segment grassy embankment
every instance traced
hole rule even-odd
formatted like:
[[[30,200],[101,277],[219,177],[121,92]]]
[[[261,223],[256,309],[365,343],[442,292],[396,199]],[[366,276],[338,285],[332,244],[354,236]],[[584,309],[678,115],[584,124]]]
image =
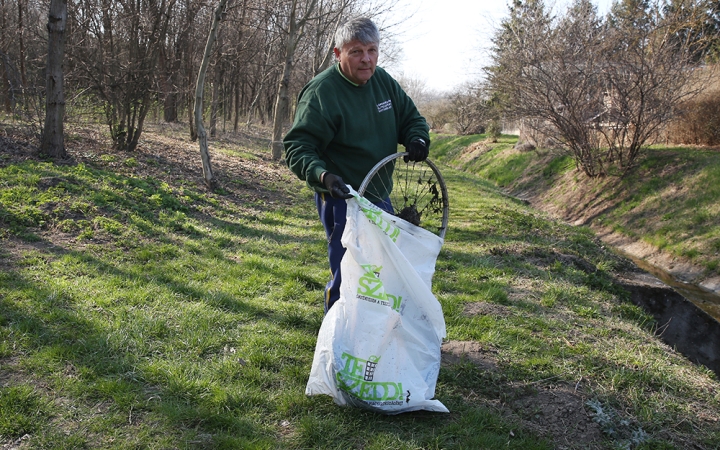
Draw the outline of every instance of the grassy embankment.
[[[475,349],[470,356],[446,355],[436,395],[451,410],[450,414],[417,413],[388,417],[334,405],[328,397],[305,397],[304,389],[322,316],[321,295],[327,274],[324,239],[309,192],[260,146],[226,141],[213,143],[215,169],[223,189],[213,193],[201,187],[195,144],[148,131],[139,150],[132,154],[108,152],[106,139],[95,141],[74,131],[68,142],[77,164],[59,165],[0,152],[0,444],[17,442],[26,448],[272,448],[457,449],[644,448],[716,448],[720,446],[720,384],[712,373],[690,363],[653,337],[651,319],[628,301],[612,277],[625,263],[603,248],[588,229],[565,226],[500,193],[493,185],[470,174],[443,167],[451,198],[451,225],[438,263],[433,287],[447,317],[448,339]]]
[[[587,224],[592,220],[594,226],[617,232],[632,239],[644,242],[666,253],[672,258],[685,260],[701,268],[698,280],[720,276],[720,151],[713,149],[654,146],[640,158],[638,166],[623,178],[612,176],[593,180],[589,179],[576,169],[572,158],[561,152],[543,149],[530,152],[519,152],[513,149],[516,139],[510,136],[502,137],[497,144],[488,142],[482,134],[468,137],[436,136],[433,143],[438,159],[466,171],[480,175],[515,195],[532,198],[534,203],[570,221]]]

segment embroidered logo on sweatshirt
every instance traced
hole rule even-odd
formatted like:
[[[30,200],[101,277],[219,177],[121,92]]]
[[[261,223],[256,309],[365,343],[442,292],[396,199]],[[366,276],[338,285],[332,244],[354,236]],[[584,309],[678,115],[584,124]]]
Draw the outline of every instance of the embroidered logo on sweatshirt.
[[[381,113],[388,110],[392,109],[392,102],[391,100],[387,100],[378,104],[377,103],[378,112]]]

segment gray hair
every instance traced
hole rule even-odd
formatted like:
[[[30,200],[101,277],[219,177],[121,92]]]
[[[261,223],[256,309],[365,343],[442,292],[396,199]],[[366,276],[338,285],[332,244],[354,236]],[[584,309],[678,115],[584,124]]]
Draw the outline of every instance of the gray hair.
[[[378,30],[375,24],[369,18],[359,17],[350,20],[341,25],[336,32],[335,37],[335,47],[340,49],[348,43],[354,40],[358,40],[364,45],[379,44],[380,39]]]

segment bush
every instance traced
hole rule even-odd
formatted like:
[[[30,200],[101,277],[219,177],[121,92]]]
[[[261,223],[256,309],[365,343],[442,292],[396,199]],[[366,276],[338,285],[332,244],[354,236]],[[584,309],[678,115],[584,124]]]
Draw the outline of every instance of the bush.
[[[529,142],[524,142],[518,141],[514,148],[515,149],[522,153],[534,151],[536,150],[536,146]]]
[[[679,117],[669,126],[668,133],[669,140],[677,144],[714,145],[720,144],[720,91],[716,93],[683,103],[679,108]]]

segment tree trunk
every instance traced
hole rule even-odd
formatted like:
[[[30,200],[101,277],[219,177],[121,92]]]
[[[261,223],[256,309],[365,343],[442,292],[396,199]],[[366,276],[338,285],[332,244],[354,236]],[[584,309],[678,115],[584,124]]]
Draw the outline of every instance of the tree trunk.
[[[228,0],[221,0],[215,11],[205,50],[198,75],[195,94],[195,105],[194,112],[203,170],[204,181],[208,187],[214,188],[216,184],[212,171],[210,158],[207,141],[207,135],[203,125],[202,117],[204,82],[207,69],[212,51],[212,47],[216,39],[218,27],[223,15]]]
[[[276,104],[274,110],[273,125],[272,148],[272,159],[279,160],[282,156],[284,148],[282,140],[283,122],[288,115],[289,107],[289,85],[293,62],[292,57],[293,50],[288,48],[285,61],[282,75],[278,91]]]
[[[222,74],[220,65],[218,64],[215,68],[215,73],[214,80],[212,84],[212,92],[210,118],[210,136],[214,138],[217,134],[218,112],[220,108],[220,86],[222,82]]]
[[[11,84],[9,80],[9,74],[6,73],[6,68],[5,61],[0,61],[0,78],[2,81],[0,88],[3,92],[0,95],[2,98],[5,112],[9,114],[12,110],[11,93]],[[0,0],[0,49],[7,49],[8,31],[8,22],[6,19],[6,5],[5,0]]]
[[[211,96],[210,119],[210,137],[215,138],[217,134],[217,118],[219,106],[219,81],[217,75],[211,87]]]
[[[175,92],[167,93],[163,102],[163,121],[170,123],[174,123],[178,121],[177,95]]]
[[[218,28],[216,37],[217,47],[217,60],[214,69],[214,80],[212,84],[211,112],[210,123],[210,136],[214,138],[217,134],[217,129],[218,113],[220,105],[220,87],[222,83],[224,66],[220,60],[222,53],[223,41],[222,30]]]
[[[19,54],[20,77],[22,84],[23,94],[27,84],[26,80],[25,57],[24,29],[23,3],[22,0],[18,0],[18,34],[19,48],[20,56]]]
[[[192,74],[193,65],[192,63],[192,59],[188,54],[185,58],[186,66],[186,72],[188,81],[186,84],[188,92],[185,97],[187,103],[186,107],[188,111],[188,122],[190,134],[191,141],[195,141],[198,137],[196,123],[194,114],[189,111],[193,111],[193,95],[191,94]],[[196,88],[198,80],[195,80]]]
[[[233,130],[236,134],[238,131],[239,119],[240,107],[239,103],[240,99],[240,83],[237,81],[235,81],[234,86],[234,100],[233,104],[234,110],[234,119]]]
[[[263,72],[259,82],[259,87],[253,86],[255,90],[250,92],[253,94],[253,100],[252,100],[248,109],[248,113],[246,123],[246,127],[250,128],[249,127],[255,115],[255,113],[260,97],[263,92],[265,83],[272,73],[272,69],[267,71],[264,70],[269,64],[271,53],[272,52],[268,51],[265,56],[265,63],[263,66]]]
[[[283,70],[281,77],[274,111],[273,124],[272,147],[272,159],[279,160],[283,153],[282,133],[284,120],[288,117],[289,107],[289,87],[293,66],[293,62],[294,54],[306,23],[313,11],[316,5],[316,0],[312,0],[308,6],[303,17],[297,21],[298,7],[298,2],[293,0],[291,7],[288,29],[288,33],[285,51],[285,58]]]
[[[63,67],[65,43],[65,28],[67,21],[67,0],[51,0],[47,24],[48,34],[48,49],[46,91],[46,114],[44,128],[41,143],[41,151],[54,158],[66,158],[67,154],[64,144],[64,134],[63,125],[65,109],[64,88],[64,72]]]
[[[2,86],[3,94],[2,94],[4,110],[9,115],[12,111],[12,92],[11,94],[12,87],[9,81],[9,77],[7,73],[6,73],[4,61],[0,61],[0,76],[2,79]]]
[[[162,101],[163,121],[170,123],[178,122],[178,109],[177,105],[178,97],[174,81],[178,70],[172,71],[168,66],[176,65],[174,61],[169,60],[175,57],[174,53],[169,57],[167,54],[170,50],[165,50],[159,60],[159,67],[158,71],[161,75],[159,78],[159,83],[162,90]]]

